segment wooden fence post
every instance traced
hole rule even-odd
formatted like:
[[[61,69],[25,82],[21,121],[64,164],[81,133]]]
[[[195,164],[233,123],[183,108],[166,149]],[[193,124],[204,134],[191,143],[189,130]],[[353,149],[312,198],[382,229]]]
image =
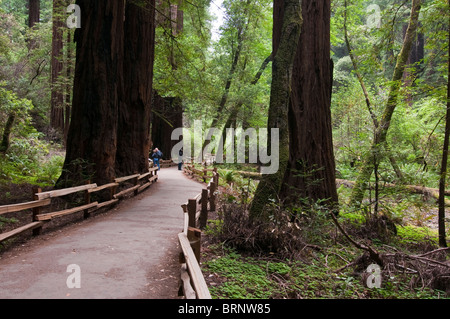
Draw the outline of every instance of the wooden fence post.
[[[91,201],[90,196],[90,192],[89,194],[88,190],[85,190],[85,205],[90,204]],[[84,219],[87,219],[89,216],[90,215],[88,209],[85,209],[84,212],[84,216],[83,214]],[[90,184],[90,180],[89,181],[88,179],[87,184]]]
[[[41,210],[41,207],[36,207],[32,209],[32,220],[34,221],[38,221],[37,214],[38,216]],[[43,192],[41,191],[43,190],[39,187],[33,187],[33,200],[37,200],[39,199],[37,195],[35,194]],[[33,236],[36,236],[40,234],[42,229],[42,226],[35,228],[32,232]]]
[[[114,198],[115,192],[116,194],[117,185],[116,183],[116,185],[111,187],[110,190],[110,200],[113,200]],[[115,182],[114,178],[113,177],[112,182]]]
[[[133,180],[134,186],[137,186],[139,182],[139,176],[135,177]],[[138,195],[138,190],[137,187],[134,191],[134,196]]]
[[[214,167],[213,178],[214,182],[216,185],[217,188],[219,184],[219,175],[217,171],[217,167]]]
[[[201,242],[201,230],[197,229],[198,228],[189,227],[188,230],[187,236],[189,240],[190,244],[191,247],[198,262],[200,262]]]
[[[210,194],[209,198],[210,208],[211,211],[215,211],[216,209],[216,197],[215,192],[217,187],[215,182],[212,182],[210,186]]]
[[[196,226],[196,219],[197,201],[194,199],[189,199],[188,202],[188,211],[189,221],[188,225],[195,228]]]
[[[202,189],[201,204],[201,211],[199,219],[199,228],[202,229],[205,227],[206,227],[208,215],[208,200],[209,202],[208,193],[208,189]]]

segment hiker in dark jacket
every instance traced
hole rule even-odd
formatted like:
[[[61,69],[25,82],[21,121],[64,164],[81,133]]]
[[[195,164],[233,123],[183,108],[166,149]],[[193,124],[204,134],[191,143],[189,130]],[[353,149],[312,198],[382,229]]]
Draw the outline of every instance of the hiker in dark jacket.
[[[153,163],[157,165],[158,169],[159,171],[160,169],[160,160],[162,157],[162,152],[157,148],[155,148],[152,155]]]
[[[179,170],[183,169],[182,168],[183,160],[183,149],[182,147],[179,151],[178,169]]]

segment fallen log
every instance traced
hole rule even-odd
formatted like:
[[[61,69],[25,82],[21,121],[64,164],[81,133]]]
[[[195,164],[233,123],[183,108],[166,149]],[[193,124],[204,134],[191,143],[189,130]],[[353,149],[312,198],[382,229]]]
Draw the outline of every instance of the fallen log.
[[[435,188],[431,188],[422,186],[412,185],[398,185],[390,183],[382,183],[381,185],[385,187],[395,188],[393,187],[401,188],[412,193],[421,194],[438,199],[439,197],[439,189]],[[353,188],[355,182],[353,181],[341,179],[336,179],[336,183],[338,186],[343,185],[348,188]],[[449,199],[445,199],[445,204],[446,206],[450,206],[450,201]],[[450,190],[446,190],[444,194],[448,196],[450,196]]]

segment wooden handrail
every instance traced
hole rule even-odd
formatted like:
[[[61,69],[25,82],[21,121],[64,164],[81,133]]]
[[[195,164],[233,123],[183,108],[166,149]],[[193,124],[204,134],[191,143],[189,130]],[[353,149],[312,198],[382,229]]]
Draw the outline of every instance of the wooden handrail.
[[[179,233],[178,236],[185,260],[188,272],[190,276],[193,287],[195,291],[196,297],[199,299],[212,299],[209,291],[197,260],[191,247],[190,241],[185,233]]]
[[[74,187],[56,190],[45,192],[41,192],[36,194],[37,198],[40,200],[48,198],[60,197],[81,191],[92,189],[97,187],[97,184],[88,184],[86,185],[85,185]]]
[[[158,179],[157,171],[157,167],[152,167],[145,173],[115,178],[113,182],[99,186],[94,183],[89,183],[85,185],[43,192],[39,189],[35,190],[33,194],[33,201],[23,203],[0,206],[0,215],[8,213],[19,212],[33,208],[33,217],[31,223],[17,228],[13,230],[0,234],[0,242],[4,241],[12,237],[22,233],[28,230],[33,230],[33,235],[40,234],[44,222],[50,221],[54,218],[82,211],[84,211],[84,217],[87,218],[91,212],[118,202],[124,195],[133,191],[136,194],[145,189]],[[69,195],[78,192],[85,192],[85,203],[79,206],[55,212],[42,213],[41,208],[50,205],[53,198]],[[101,191],[106,189],[111,189],[110,194],[110,199],[99,203],[90,201],[90,194]],[[134,179],[134,186],[126,189],[116,194],[115,191],[119,184]]]
[[[16,204],[6,205],[0,206],[0,214],[2,214],[21,211],[24,210],[39,207],[50,205],[51,201],[52,200],[48,198],[48,199],[32,201],[30,202]]]
[[[0,234],[0,242],[2,242],[23,232],[27,230],[32,230],[43,226],[43,222],[39,221],[36,221],[20,227],[15,229],[11,231]]]
[[[181,205],[184,216],[184,220],[183,231],[178,234],[180,245],[182,250],[181,255],[181,274],[182,290],[185,298],[212,299],[210,294],[199,264],[201,244],[201,231],[206,225],[208,212],[215,210],[215,193],[218,182],[218,175],[217,170],[213,170],[213,176],[205,189],[202,189],[202,192],[190,199],[185,203]],[[200,206],[200,214],[197,213]],[[186,277],[190,275],[190,280]],[[200,229],[196,228],[198,224]]]
[[[90,189],[86,190],[89,192],[87,193],[97,192],[105,189],[119,186],[119,183],[115,182],[107,184]]]
[[[43,214],[39,214],[36,216],[38,221],[41,221],[50,220],[55,217],[58,217],[82,211],[88,209],[93,208],[98,206],[98,202],[95,202],[81,206],[75,207],[73,208],[60,211]]]
[[[135,178],[137,178],[141,175],[139,174],[133,174],[133,175],[117,178],[116,177],[114,181],[117,183],[119,183]]]
[[[214,177],[217,172],[217,168],[208,169],[204,168],[205,169],[199,169],[195,168],[192,164],[188,164],[188,163],[184,165],[184,170],[183,168],[184,173],[185,173],[192,176],[196,176],[200,178],[206,183],[206,179]],[[209,172],[213,172],[213,175],[208,175],[207,173]]]

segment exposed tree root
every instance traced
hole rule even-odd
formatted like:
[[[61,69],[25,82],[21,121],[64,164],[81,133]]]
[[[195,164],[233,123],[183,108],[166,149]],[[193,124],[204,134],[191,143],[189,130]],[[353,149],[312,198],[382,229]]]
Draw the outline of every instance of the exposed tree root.
[[[390,278],[396,275],[404,275],[406,274],[411,276],[410,287],[415,288],[420,287],[421,289],[430,288],[445,291],[447,295],[450,295],[450,261],[445,260],[450,251],[449,247],[436,249],[419,255],[411,255],[397,251],[393,253],[380,253],[369,245],[362,244],[351,238],[338,221],[334,214],[330,214],[336,226],[345,237],[349,241],[357,248],[362,250],[366,253],[336,271],[339,272],[349,267],[355,267],[356,272],[363,273],[371,263],[376,263],[381,267],[384,277]]]

